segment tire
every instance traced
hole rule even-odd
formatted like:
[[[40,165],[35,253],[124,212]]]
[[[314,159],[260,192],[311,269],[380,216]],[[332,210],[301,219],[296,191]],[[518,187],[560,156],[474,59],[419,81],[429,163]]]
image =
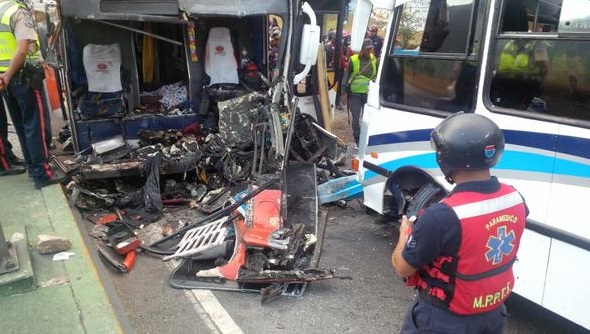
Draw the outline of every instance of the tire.
[[[407,217],[417,216],[424,208],[433,203],[437,201],[441,198],[443,193],[443,189],[438,185],[434,183],[429,182],[420,187],[414,195],[407,208],[406,213]]]

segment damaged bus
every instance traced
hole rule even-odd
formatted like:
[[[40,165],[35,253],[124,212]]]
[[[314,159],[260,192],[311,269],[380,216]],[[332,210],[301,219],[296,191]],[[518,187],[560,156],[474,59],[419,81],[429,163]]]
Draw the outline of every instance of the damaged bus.
[[[201,124],[215,124],[217,120],[211,109],[215,102],[255,91],[265,93],[270,87],[279,92],[277,96],[283,98],[282,92],[292,92],[292,86],[305,78],[316,59],[319,32],[311,6],[294,1],[264,1],[251,4],[220,1],[110,1],[90,0],[86,2],[62,0],[58,6],[61,12],[62,42],[58,51],[63,58],[65,86],[76,151],[83,151],[98,141],[119,134],[125,139],[135,139],[138,129],[147,128],[153,130],[183,127],[196,120]],[[286,96],[280,102],[284,105],[291,100]]]
[[[583,210],[590,195],[590,52],[590,8],[586,0],[397,0],[377,2],[379,6],[391,11],[377,79],[369,83],[368,99],[364,108],[358,158],[358,186],[362,187],[364,206],[397,220],[402,214],[414,215],[423,207],[445,195],[449,187],[438,167],[430,142],[430,133],[434,127],[451,114],[460,112],[481,114],[494,120],[504,132],[506,145],[502,161],[491,171],[505,182],[515,186],[526,199],[530,214],[515,265],[516,284],[514,290],[519,295],[589,330],[588,315],[590,287],[575,283],[590,278],[590,269],[584,264],[590,262],[590,223]],[[368,0],[357,0],[352,45],[355,50],[359,50],[373,4]]]
[[[301,294],[306,282],[331,278],[331,272],[317,269],[320,249],[315,249],[316,240],[321,245],[321,228],[316,195],[316,164],[320,158],[336,156],[342,148],[337,138],[327,130],[329,105],[316,103],[315,95],[328,96],[327,87],[318,87],[318,78],[323,76],[320,42],[321,29],[312,5],[323,1],[271,0],[252,1],[200,0],[156,1],[63,0],[42,2],[35,9],[44,60],[58,69],[60,89],[69,124],[76,169],[67,169],[66,162],[55,159],[61,168],[78,176],[68,187],[70,204],[81,209],[114,209],[119,220],[125,221],[125,212],[134,212],[133,195],[139,193],[146,195],[139,205],[143,213],[161,213],[166,203],[181,203],[205,216],[177,229],[162,239],[138,243],[128,220],[105,236],[112,246],[100,244],[99,253],[122,272],[128,272],[132,265],[120,258],[135,254],[135,247],[172,259],[183,260],[183,265],[174,272],[170,282],[173,287],[251,291],[274,282],[282,284],[268,291],[270,300],[293,282],[292,294]],[[133,247],[117,247],[121,237],[134,239]],[[177,176],[170,182],[160,185],[160,177]],[[142,182],[120,186],[131,177]],[[314,104],[301,103],[310,96]]]
[[[62,108],[69,122],[71,135],[70,143],[75,154],[104,153],[128,144],[151,138],[153,132],[191,127],[200,134],[218,133],[234,147],[241,147],[251,140],[251,128],[255,128],[258,152],[270,150],[257,167],[286,156],[285,144],[291,144],[284,119],[297,118],[298,125],[293,131],[295,158],[300,161],[316,160],[322,154],[334,160],[342,156],[345,146],[331,132],[331,108],[333,104],[325,78],[327,72],[320,42],[321,30],[336,23],[341,31],[343,14],[340,10],[348,0],[302,2],[282,0],[266,0],[252,4],[240,2],[187,0],[171,1],[120,1],[92,0],[84,1],[61,0],[35,3],[38,29],[45,61],[59,70],[59,95],[64,97]],[[137,164],[128,164],[111,168],[114,172],[83,166],[82,171],[86,178],[99,178],[137,173]],[[246,105],[269,108],[263,118],[237,111],[250,108]],[[226,101],[250,94],[249,102],[241,101],[241,109]],[[317,17],[312,6],[320,8],[322,14]],[[229,166],[235,169],[249,169],[249,166]],[[272,139],[267,143],[263,138],[266,132]],[[102,162],[109,161],[113,157],[106,157]],[[313,133],[312,138],[302,138]]]

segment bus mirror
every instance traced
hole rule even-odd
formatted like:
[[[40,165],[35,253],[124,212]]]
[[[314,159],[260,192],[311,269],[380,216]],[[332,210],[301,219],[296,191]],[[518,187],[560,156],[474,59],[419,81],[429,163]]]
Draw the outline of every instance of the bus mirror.
[[[352,26],[351,39],[351,48],[353,52],[360,52],[362,45],[364,39],[367,31],[368,24],[372,9],[372,2],[369,0],[357,0],[356,6],[353,18]]]
[[[314,25],[306,24],[303,28],[303,32],[301,40],[301,47],[300,51],[299,60],[300,64],[305,65],[309,64],[313,65],[316,63],[319,45],[320,45],[320,28],[318,25]]]
[[[309,73],[311,66],[316,63],[318,50],[320,42],[320,28],[316,23],[316,17],[314,11],[306,1],[302,6],[302,11],[310,18],[310,24],[305,24],[303,28],[303,32],[301,40],[299,59],[300,64],[305,65],[303,71],[295,75],[292,83],[296,85]]]

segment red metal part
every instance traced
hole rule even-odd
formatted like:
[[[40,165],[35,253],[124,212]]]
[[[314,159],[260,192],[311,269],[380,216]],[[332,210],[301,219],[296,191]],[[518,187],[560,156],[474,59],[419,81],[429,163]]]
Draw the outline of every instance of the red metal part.
[[[253,203],[252,208],[252,217],[251,222],[245,217],[234,220],[234,225],[236,232],[236,243],[233,255],[229,262],[222,266],[218,267],[221,276],[230,280],[237,280],[241,266],[246,262],[246,252],[249,247],[268,247],[271,234],[282,227],[282,222],[280,214],[282,192],[279,190],[264,190],[252,199]],[[247,211],[246,216],[249,216]]]
[[[127,253],[136,249],[141,245],[141,241],[129,227],[123,224],[121,224],[111,229],[107,232],[107,236],[113,248],[118,254],[123,255],[127,254]]]
[[[130,272],[135,262],[136,258],[136,254],[135,250],[131,250],[126,254],[122,264],[125,269],[127,273]]]

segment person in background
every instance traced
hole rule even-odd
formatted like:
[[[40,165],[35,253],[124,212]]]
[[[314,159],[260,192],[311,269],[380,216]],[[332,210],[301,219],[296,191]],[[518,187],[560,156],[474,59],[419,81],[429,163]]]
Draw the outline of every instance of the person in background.
[[[33,180],[36,189],[40,189],[48,185],[64,181],[64,177],[57,177],[51,169],[49,163],[49,148],[47,147],[45,113],[42,107],[43,103],[40,92],[43,78],[43,69],[38,63],[39,46],[32,16],[29,10],[23,3],[12,0],[0,0],[0,42],[3,46],[0,50],[0,89],[15,128],[27,166],[28,171]]]
[[[340,55],[340,71],[338,77],[339,79],[338,84],[340,88],[343,81],[344,72],[345,73],[349,66],[349,60],[353,53],[350,44],[350,35],[343,38]],[[347,93],[345,89],[340,89],[337,97],[338,99],[336,105],[336,109],[343,110],[347,104]]]
[[[362,48],[359,54],[353,55],[350,57],[348,70],[345,73],[343,81],[347,84],[348,104],[349,109],[352,116],[352,127],[355,144],[358,148],[360,133],[360,120],[363,107],[367,100],[368,85],[370,81],[376,78],[377,70],[377,60],[373,53],[373,42],[369,39],[365,39],[362,44]]]
[[[326,56],[326,64],[328,68],[333,68],[335,64],[335,45],[336,31],[332,29],[330,29],[323,44]]]
[[[367,38],[369,38],[372,42],[374,50],[373,50],[375,57],[380,58],[381,52],[383,45],[384,42],[382,38],[377,34],[378,32],[378,27],[375,25],[371,25],[368,30],[367,33]]]
[[[431,133],[431,144],[435,151],[437,162],[447,181],[456,185],[452,192],[440,201],[423,209],[414,224],[410,223],[417,217],[402,217],[398,242],[392,255],[392,263],[398,275],[406,280],[407,285],[417,289],[417,296],[407,312],[402,325],[401,333],[503,333],[507,313],[504,304],[514,287],[515,280],[512,268],[516,258],[528,213],[528,209],[521,194],[511,186],[502,183],[491,174],[490,168],[497,164],[503,152],[505,143],[503,133],[495,123],[482,115],[457,113],[443,120]]]

